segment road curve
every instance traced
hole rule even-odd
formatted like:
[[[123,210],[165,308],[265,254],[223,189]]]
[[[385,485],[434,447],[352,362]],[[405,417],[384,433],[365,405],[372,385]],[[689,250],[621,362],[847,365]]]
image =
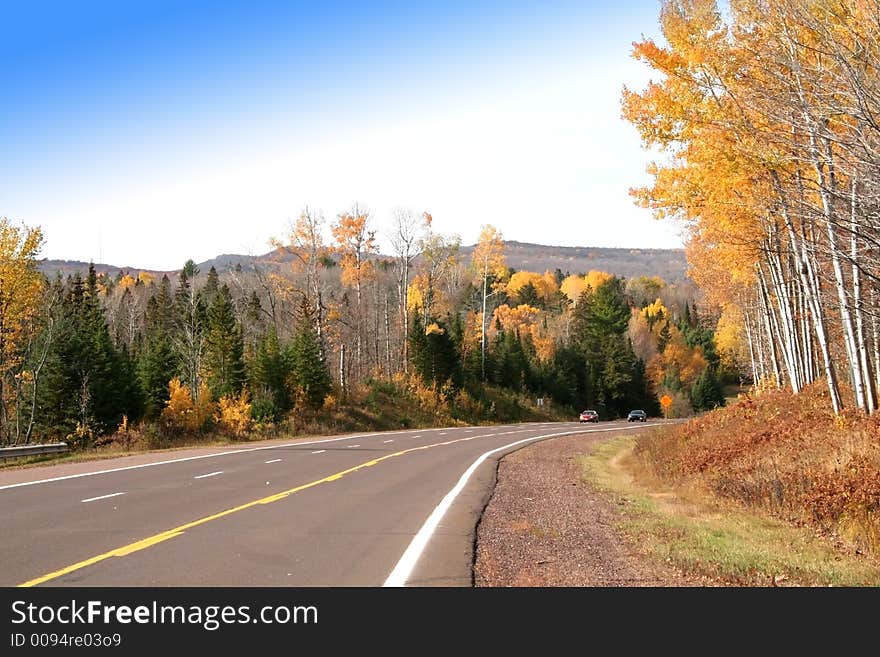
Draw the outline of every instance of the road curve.
[[[497,458],[525,444],[560,434],[631,431],[656,425],[652,423],[605,422],[587,427],[576,423],[538,423],[380,432],[314,439],[253,443],[231,448],[186,450],[84,463],[0,471],[0,555],[0,586],[425,586],[470,586],[475,525],[493,487]]]

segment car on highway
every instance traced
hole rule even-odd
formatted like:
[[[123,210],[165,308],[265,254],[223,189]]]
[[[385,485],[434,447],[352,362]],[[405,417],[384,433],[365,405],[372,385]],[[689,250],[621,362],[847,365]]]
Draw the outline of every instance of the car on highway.
[[[585,410],[580,413],[579,420],[581,423],[586,422],[599,422],[599,417],[597,411],[593,410]]]
[[[630,422],[636,421],[640,421],[645,422],[647,419],[647,414],[642,410],[631,410],[628,415],[627,420]]]

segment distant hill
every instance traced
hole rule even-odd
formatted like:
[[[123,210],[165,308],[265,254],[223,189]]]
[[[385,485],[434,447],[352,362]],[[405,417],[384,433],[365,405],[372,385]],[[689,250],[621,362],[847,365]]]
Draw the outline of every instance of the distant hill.
[[[505,253],[508,265],[517,270],[527,270],[540,272],[560,270],[564,274],[579,274],[594,270],[600,270],[628,278],[640,276],[659,276],[670,284],[686,278],[687,266],[684,249],[649,249],[551,246],[511,241],[505,241]],[[270,267],[288,262],[292,256],[281,251],[273,251],[259,256],[224,254],[198,264],[200,271],[207,272],[213,265],[220,274],[239,265],[246,270],[252,269],[254,264]],[[86,272],[88,263],[78,261],[58,260],[44,260],[39,263],[40,270],[52,277],[59,271],[64,277],[77,271]],[[132,273],[145,271],[159,277],[166,273],[171,277],[176,276],[178,270],[166,271],[95,263],[96,272],[114,276],[121,271]],[[463,261],[469,260],[475,246],[470,245],[461,247]]]
[[[513,241],[505,241],[505,254],[508,266],[515,269],[542,272],[548,270],[552,272],[558,268],[564,273],[579,274],[594,270],[605,271],[622,277],[631,278],[639,276],[659,276],[670,284],[686,278],[687,264],[684,249],[647,249],[549,246]],[[468,260],[474,246],[461,247],[463,253]]]

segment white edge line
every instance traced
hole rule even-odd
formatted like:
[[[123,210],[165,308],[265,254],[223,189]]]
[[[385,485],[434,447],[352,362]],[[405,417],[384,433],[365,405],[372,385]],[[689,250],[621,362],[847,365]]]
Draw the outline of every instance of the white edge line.
[[[442,499],[413,538],[401,557],[385,581],[382,587],[404,587],[434,532],[441,520],[476,469],[491,455],[515,446],[548,438],[587,433],[615,431],[620,431],[621,427],[610,427],[601,429],[579,430],[536,436],[516,441],[488,451],[479,456],[466,470],[455,485]],[[639,428],[658,425],[650,424]]]
[[[94,497],[81,500],[82,503],[86,503],[95,501],[114,497],[119,496],[126,494],[124,491],[95,497]]]
[[[320,444],[347,440],[405,433],[411,433],[413,429],[406,429],[376,433],[351,435],[334,438],[296,442],[227,451],[155,462],[88,472],[4,485],[0,487],[0,491],[15,488],[98,475],[171,464],[229,455],[259,451]],[[429,432],[453,429],[457,427],[436,427],[438,428],[421,429],[420,431]]]
[[[195,479],[199,479],[211,477],[218,475],[223,474],[223,471],[217,471],[193,477]]]

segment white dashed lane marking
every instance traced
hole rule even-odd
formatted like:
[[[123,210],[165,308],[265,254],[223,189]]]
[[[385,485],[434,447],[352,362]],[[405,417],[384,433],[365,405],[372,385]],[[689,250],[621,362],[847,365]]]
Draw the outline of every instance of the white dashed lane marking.
[[[81,500],[82,503],[86,503],[114,497],[124,495],[126,492],[119,492],[95,497],[94,497]]]
[[[201,479],[216,476],[224,473],[222,472],[224,471],[217,471],[213,472],[193,477],[195,478],[193,479]]]

